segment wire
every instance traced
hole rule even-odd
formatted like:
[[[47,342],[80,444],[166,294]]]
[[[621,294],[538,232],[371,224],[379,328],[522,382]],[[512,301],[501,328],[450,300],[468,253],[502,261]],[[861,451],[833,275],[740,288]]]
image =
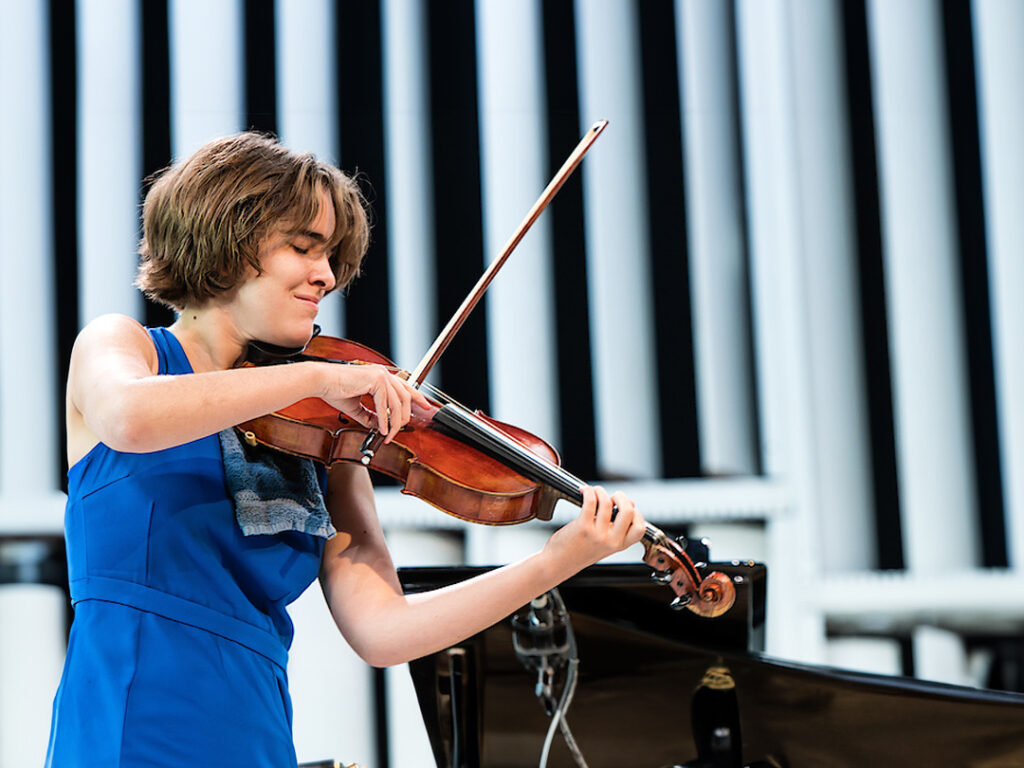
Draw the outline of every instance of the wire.
[[[556,729],[560,726],[563,736],[576,764],[581,768],[589,768],[568,726],[566,715],[574,695],[578,679],[578,671],[579,661],[574,633],[563,602],[557,588],[549,593],[556,604],[557,612],[565,618],[566,635],[568,647],[568,668],[565,685],[558,706],[554,712],[547,732],[540,759],[538,768],[546,768],[551,746]]]

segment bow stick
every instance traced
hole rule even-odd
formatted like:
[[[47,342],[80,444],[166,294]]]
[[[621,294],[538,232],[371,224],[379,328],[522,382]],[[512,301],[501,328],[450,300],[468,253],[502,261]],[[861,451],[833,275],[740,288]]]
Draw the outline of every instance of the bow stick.
[[[506,243],[499,255],[495,258],[440,333],[410,376],[413,386],[419,387],[451,342],[481,298],[500,269],[539,216],[551,201],[582,160],[584,156],[608,124],[607,119],[594,123],[533,205],[522,222]]]

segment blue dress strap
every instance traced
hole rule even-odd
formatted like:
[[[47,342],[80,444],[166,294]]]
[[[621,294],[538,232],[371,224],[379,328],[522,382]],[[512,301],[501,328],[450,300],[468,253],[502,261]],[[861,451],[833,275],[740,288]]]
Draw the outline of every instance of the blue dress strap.
[[[180,374],[193,372],[192,367],[181,345],[169,329],[161,327],[146,328],[154,343],[158,357],[160,374]]]

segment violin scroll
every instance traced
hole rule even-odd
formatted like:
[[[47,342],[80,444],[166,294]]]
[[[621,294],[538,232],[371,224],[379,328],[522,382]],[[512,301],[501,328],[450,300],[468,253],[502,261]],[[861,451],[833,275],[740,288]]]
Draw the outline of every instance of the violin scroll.
[[[735,588],[730,578],[725,574],[716,571],[708,574],[700,583],[698,593],[698,598],[689,604],[689,609],[699,615],[709,618],[717,617],[729,610],[735,601]]]
[[[685,607],[700,616],[710,618],[720,616],[730,609],[736,600],[735,588],[729,576],[717,571],[702,576],[701,571],[707,568],[707,563],[694,564],[680,544],[649,523],[643,541],[645,552],[644,562],[654,569],[652,579],[669,587],[677,594],[670,607],[677,610]]]

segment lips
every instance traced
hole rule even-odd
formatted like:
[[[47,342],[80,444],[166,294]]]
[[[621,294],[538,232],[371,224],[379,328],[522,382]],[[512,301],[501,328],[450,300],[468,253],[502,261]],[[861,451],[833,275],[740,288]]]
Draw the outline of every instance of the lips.
[[[317,307],[319,302],[319,298],[314,296],[304,296],[300,295],[295,297],[300,301],[308,303],[315,308]]]

